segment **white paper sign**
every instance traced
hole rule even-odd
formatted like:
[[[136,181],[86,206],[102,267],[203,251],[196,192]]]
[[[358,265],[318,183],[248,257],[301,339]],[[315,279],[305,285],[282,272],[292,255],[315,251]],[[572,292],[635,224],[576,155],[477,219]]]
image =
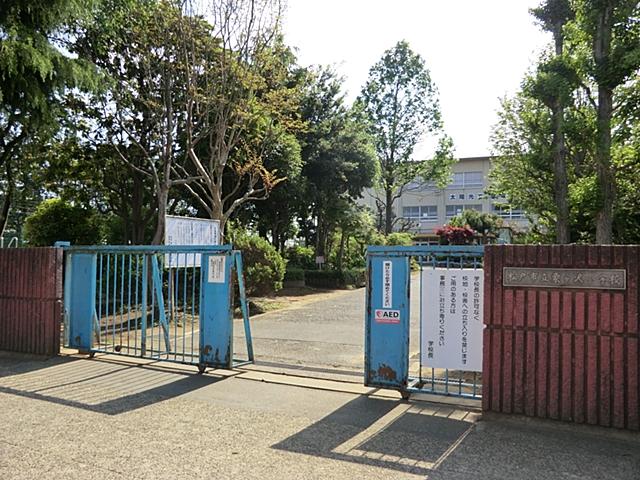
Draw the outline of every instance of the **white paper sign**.
[[[225,256],[221,255],[217,255],[208,257],[208,283],[225,283]]]
[[[165,245],[220,245],[220,234],[219,221],[207,219],[187,217],[172,216],[166,215],[165,238]],[[165,254],[165,266],[170,268],[183,267],[199,267],[201,261],[200,254]]]
[[[482,269],[424,269],[422,273],[422,355],[422,364],[429,367],[478,372],[482,371],[483,319],[483,281],[484,277]]]
[[[393,301],[392,286],[392,261],[383,261],[383,279],[382,298],[383,308],[387,309],[392,308]]]

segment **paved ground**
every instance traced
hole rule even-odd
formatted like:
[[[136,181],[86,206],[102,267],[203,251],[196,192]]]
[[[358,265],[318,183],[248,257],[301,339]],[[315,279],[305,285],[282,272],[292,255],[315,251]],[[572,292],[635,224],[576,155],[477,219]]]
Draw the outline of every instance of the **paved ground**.
[[[256,358],[263,363],[291,366],[302,366],[307,368],[322,367],[352,372],[362,372],[364,359],[364,334],[365,289],[338,291],[329,297],[323,296],[321,300],[307,302],[289,309],[276,311],[252,317],[252,333]],[[419,315],[419,299],[417,294],[412,297],[411,308],[412,312],[411,333],[413,357],[418,353],[419,325],[417,320]],[[237,320],[234,327],[236,352],[246,352],[242,322]],[[413,275],[412,293],[418,291],[419,276]]]
[[[553,422],[536,422],[513,419],[486,418],[477,423],[477,413],[462,408],[419,402],[402,402],[394,393],[366,388],[358,384],[280,375],[252,369],[196,375],[193,368],[155,362],[125,360],[112,356],[97,356],[94,360],[63,357],[47,361],[0,359],[0,479],[62,478],[67,479],[240,479],[457,479],[640,479],[640,441],[636,435],[595,428],[580,428]]]

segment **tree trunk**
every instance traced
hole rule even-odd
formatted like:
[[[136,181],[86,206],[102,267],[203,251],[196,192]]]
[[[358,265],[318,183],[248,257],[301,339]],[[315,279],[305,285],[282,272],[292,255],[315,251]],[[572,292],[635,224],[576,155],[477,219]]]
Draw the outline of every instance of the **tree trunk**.
[[[388,186],[385,189],[386,198],[385,209],[385,230],[384,228],[385,235],[389,235],[392,231],[393,223],[393,189]]]
[[[13,188],[11,184],[8,189],[5,195],[0,213],[0,236],[1,238],[4,234],[8,220],[8,217],[10,210],[13,193]]]
[[[0,237],[3,236],[5,231],[11,206],[13,194],[15,189],[14,185],[13,174],[10,160],[7,158],[5,161],[6,176],[7,182],[7,188],[0,213]]]
[[[611,163],[611,127],[612,105],[612,93],[611,89],[600,87],[598,95],[597,134],[596,157],[596,171],[600,192],[600,206],[596,218],[596,244],[611,244],[613,229],[613,210],[615,199],[615,178]]]
[[[552,110],[553,135],[552,146],[554,161],[554,199],[557,211],[556,228],[556,243],[561,244],[566,244],[570,242],[569,214],[568,191],[568,182],[566,166],[566,158],[567,154],[564,135],[564,108],[560,94],[557,94]],[[563,46],[562,23],[555,28],[554,35],[556,56],[560,57],[563,53]]]
[[[343,260],[345,245],[345,235],[344,230],[341,230],[341,233],[339,249],[336,264],[337,262],[337,269],[338,271],[342,271]]]
[[[593,50],[596,67],[601,73],[597,75],[598,89],[598,104],[597,119],[596,170],[599,187],[600,200],[599,209],[596,215],[596,244],[612,244],[613,210],[615,198],[615,178],[611,163],[611,125],[613,88],[606,83],[610,80],[601,72],[606,71],[606,67],[611,61],[611,44],[613,24],[613,5],[609,2],[599,7]]]
[[[157,203],[158,209],[156,230],[154,236],[152,240],[152,245],[161,245],[164,240],[166,217],[167,204],[168,196],[168,189],[166,186],[162,186],[159,190],[157,196]]]

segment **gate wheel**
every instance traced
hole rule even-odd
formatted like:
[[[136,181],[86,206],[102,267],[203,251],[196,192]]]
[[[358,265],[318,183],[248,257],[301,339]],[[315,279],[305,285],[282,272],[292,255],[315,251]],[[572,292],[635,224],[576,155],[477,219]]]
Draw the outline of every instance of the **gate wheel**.
[[[89,357],[90,359],[94,358],[96,353],[95,351],[91,351],[90,353],[89,351]]]
[[[199,363],[198,366],[198,371],[201,375],[202,374],[206,371],[206,364],[202,363]]]
[[[405,390],[401,391],[400,391],[402,399],[406,401],[409,400],[411,393],[408,391],[403,391]]]

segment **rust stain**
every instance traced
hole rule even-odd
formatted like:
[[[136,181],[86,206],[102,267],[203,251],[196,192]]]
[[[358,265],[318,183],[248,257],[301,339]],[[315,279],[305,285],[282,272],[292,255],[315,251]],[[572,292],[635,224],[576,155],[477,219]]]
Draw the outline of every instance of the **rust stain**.
[[[385,364],[381,364],[379,367],[377,372],[378,376],[386,380],[390,381],[394,381],[397,379],[397,375],[395,371],[392,368]]]

